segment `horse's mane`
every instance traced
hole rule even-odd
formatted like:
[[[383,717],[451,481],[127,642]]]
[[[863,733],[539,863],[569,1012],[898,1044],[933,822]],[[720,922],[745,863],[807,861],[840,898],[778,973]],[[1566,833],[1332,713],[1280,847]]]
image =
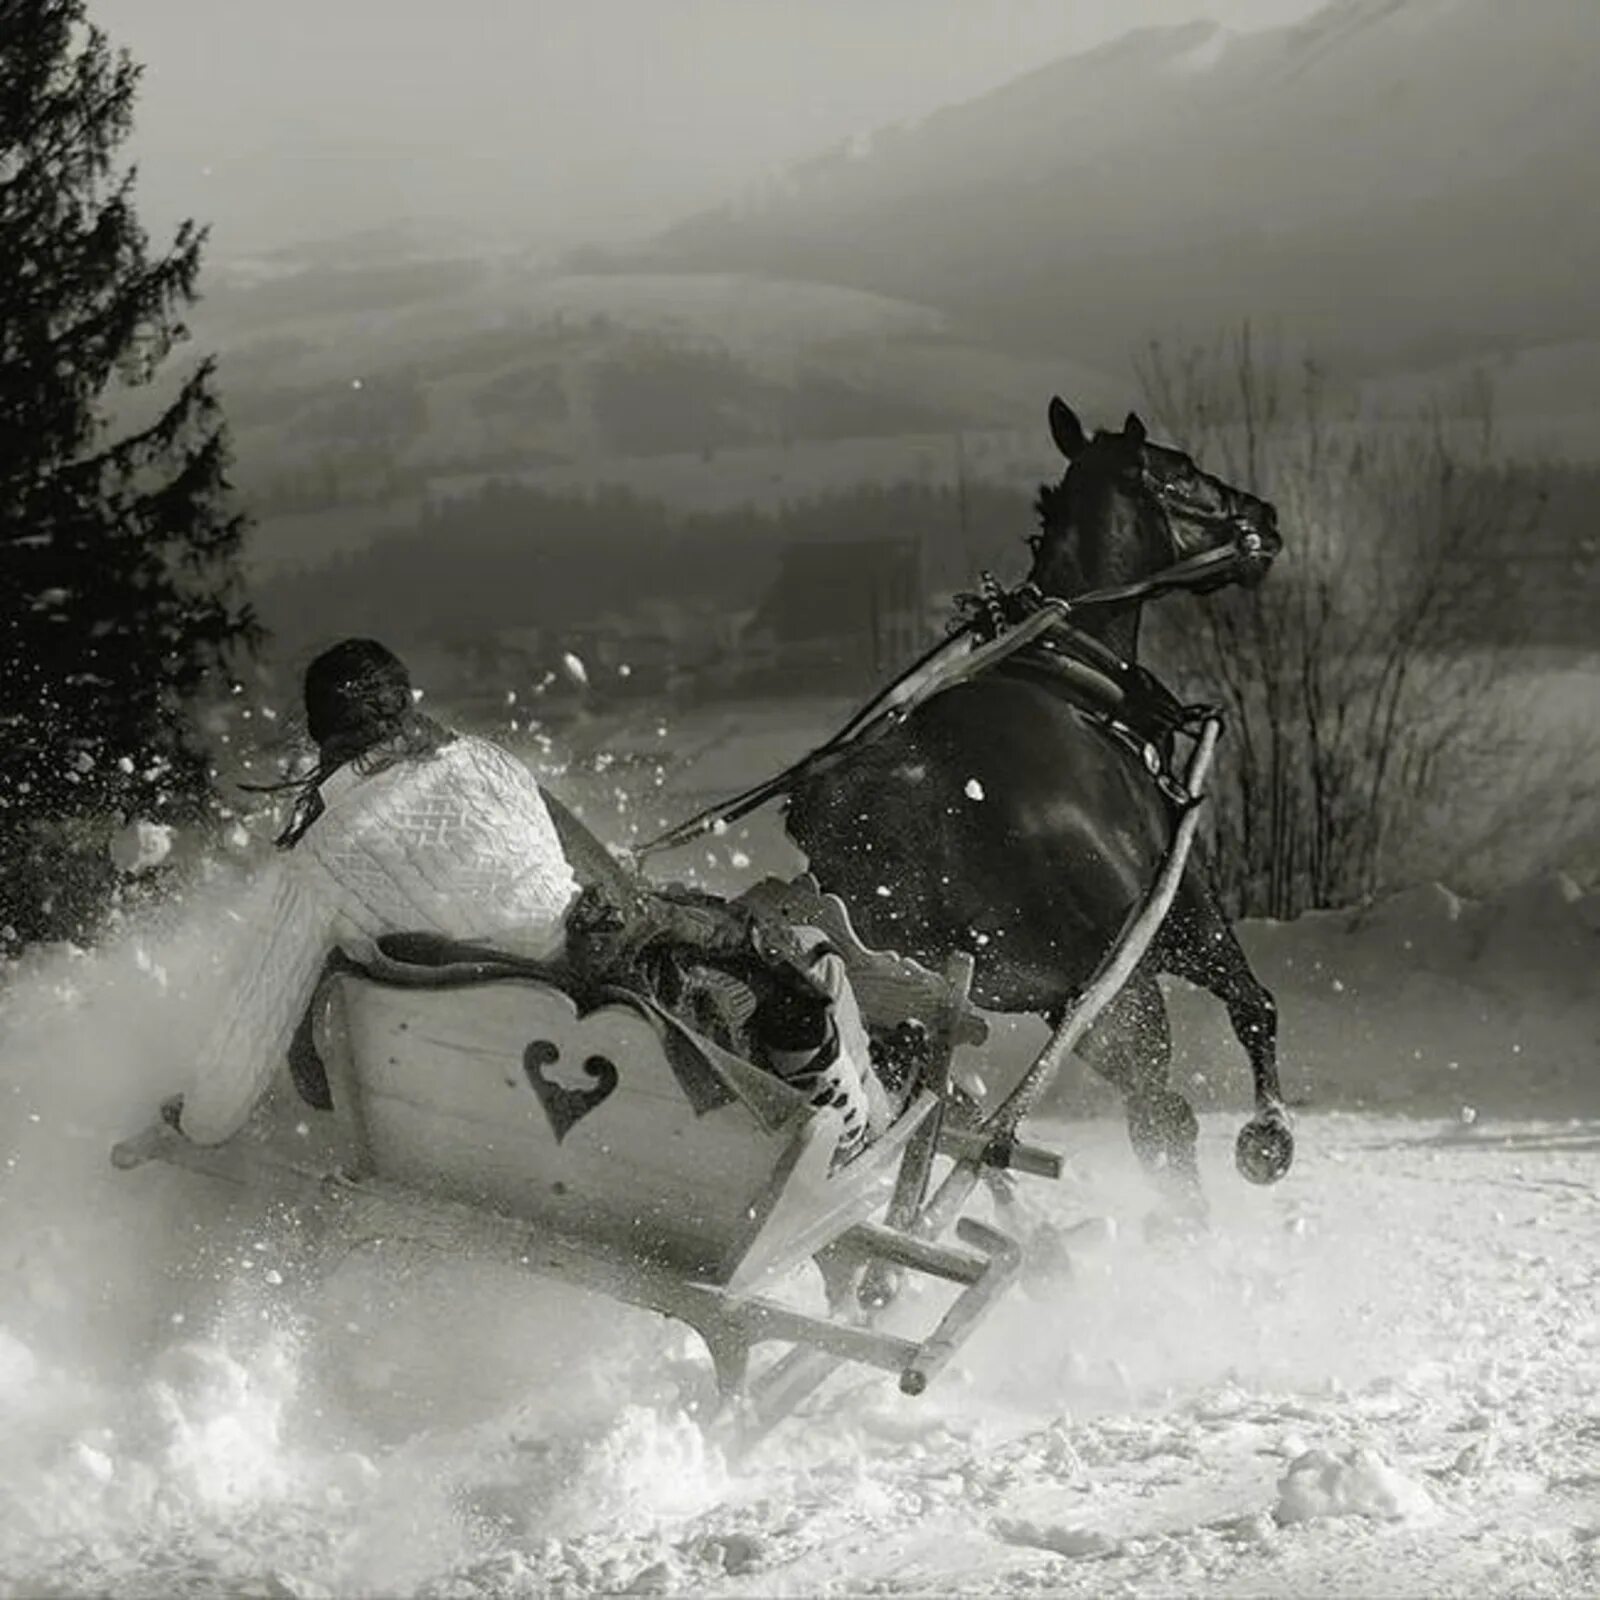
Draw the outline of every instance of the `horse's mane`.
[[[1067,520],[1072,502],[1070,474],[1058,482],[1041,484],[1032,505],[1040,527],[1036,531],[1028,535],[1026,541],[1031,551],[1037,555],[1046,533],[1053,527]]]

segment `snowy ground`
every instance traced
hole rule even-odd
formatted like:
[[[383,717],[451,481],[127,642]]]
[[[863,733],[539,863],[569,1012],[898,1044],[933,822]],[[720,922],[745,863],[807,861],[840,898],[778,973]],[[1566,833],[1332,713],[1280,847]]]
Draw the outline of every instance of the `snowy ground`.
[[[367,1248],[317,1278],[296,1248],[295,1220],[171,1169],[113,1173],[106,1152],[185,1082],[197,1025],[226,995],[231,926],[226,882],[95,956],[45,952],[0,982],[0,1598],[94,1595],[469,1597],[671,1592],[700,1595],[1595,1595],[1600,1579],[1600,899],[1550,875],[1478,904],[1428,886],[1371,909],[1242,930],[1253,964],[1280,998],[1284,1085],[1298,1111],[1299,1162],[1282,1186],[1252,1190],[1233,1173],[1229,1148],[1248,1101],[1244,1060],[1213,1000],[1174,986],[1175,1084],[1200,1106],[1214,1233],[1190,1247],[1146,1243],[1140,1224],[1151,1203],[1106,1087],[1070,1071],[1030,1134],[1068,1156],[1063,1182],[1028,1185],[1023,1215],[994,1217],[1029,1247],[1023,1281],[927,1395],[910,1401],[882,1374],[843,1370],[750,1461],[726,1461],[700,1427],[708,1365],[690,1336],[657,1318],[481,1263]],[[527,749],[611,839],[634,841],[784,765],[855,709],[844,702],[661,719],[582,723],[560,756],[534,737]],[[803,866],[765,814],[657,865],[721,890]],[[1532,860],[1562,859],[1594,881],[1593,811],[1555,833],[1510,821]],[[1000,1022],[990,1052],[959,1070],[1002,1090],[1043,1037],[1038,1025]],[[1540,709],[1588,729],[1592,672]],[[899,1314],[925,1328],[931,1307],[912,1301]],[[815,1303],[817,1285],[799,1277],[785,1292]]]
[[[1600,1590],[1600,1025],[1593,901],[1550,879],[1484,908],[1426,890],[1362,918],[1330,917],[1246,933],[1284,1008],[1287,1072],[1300,1095],[1299,1164],[1278,1189],[1249,1189],[1230,1169],[1243,1078],[1204,1000],[1178,996],[1179,1077],[1207,1106],[1202,1157],[1218,1217],[1213,1238],[1189,1248],[1145,1244],[1139,1224],[1152,1199],[1088,1079],[1070,1082],[1059,1104],[1080,1114],[1035,1128],[1070,1158],[1061,1184],[1031,1182],[1020,1228],[1033,1253],[1023,1283],[928,1395],[909,1401],[882,1375],[844,1371],[747,1464],[723,1461],[690,1414],[707,1376],[691,1339],[658,1319],[480,1264],[363,1250],[318,1284],[302,1275],[291,1224],[175,1170],[113,1174],[104,1154],[182,1074],[186,1018],[215,1003],[217,922],[196,904],[180,926],[92,958],[48,957],[11,989],[0,1066],[5,1104],[0,1230],[0,1594],[510,1595],[657,1592],[708,1594],[1588,1595]],[[1001,1034],[1001,1076],[1023,1058],[1026,1030]]]
[[[1600,1582],[1600,1120],[1437,1127],[1391,1118],[1329,1113],[1302,1121],[1302,1167],[1278,1192],[1247,1191],[1225,1173],[1231,1121],[1208,1117],[1205,1142],[1223,1224],[1206,1247],[1174,1254],[1146,1246],[1126,1229],[1071,1259],[1052,1252],[928,1396],[907,1401],[881,1376],[843,1375],[741,1471],[719,1460],[682,1408],[701,1380],[687,1343],[657,1321],[462,1265],[355,1259],[317,1293],[264,1285],[283,1249],[271,1230],[240,1226],[232,1245],[259,1291],[233,1285],[215,1309],[194,1283],[162,1286],[194,1323],[162,1329],[155,1284],[142,1285],[138,1318],[99,1272],[76,1278],[70,1245],[23,1247],[27,1288],[0,1349],[0,1398],[9,1422],[1,1456],[0,1570],[8,1594],[518,1594],[667,1591],[713,1594],[1592,1594]],[[1037,1219],[1133,1218],[1145,1202],[1114,1124],[1051,1130],[1073,1154],[1071,1178],[1039,1203]],[[119,1234],[135,1212],[201,1210],[161,1174],[145,1174],[124,1199]],[[95,1359],[28,1329],[72,1309],[98,1319]]]

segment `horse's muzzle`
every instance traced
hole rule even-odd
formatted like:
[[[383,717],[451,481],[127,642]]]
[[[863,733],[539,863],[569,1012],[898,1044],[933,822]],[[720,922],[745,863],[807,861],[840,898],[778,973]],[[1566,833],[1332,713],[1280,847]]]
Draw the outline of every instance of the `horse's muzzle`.
[[[1282,540],[1277,531],[1275,517],[1259,520],[1255,519],[1241,524],[1234,546],[1237,559],[1236,581],[1246,588],[1256,587],[1263,581],[1282,548]]]

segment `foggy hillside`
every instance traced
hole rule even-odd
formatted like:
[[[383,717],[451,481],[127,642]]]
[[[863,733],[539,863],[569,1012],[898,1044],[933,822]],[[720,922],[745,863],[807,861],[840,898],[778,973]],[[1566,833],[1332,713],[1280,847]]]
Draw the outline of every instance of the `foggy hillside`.
[[[1035,427],[1042,397],[1063,385],[1087,403],[1110,406],[1126,397],[1123,384],[1080,363],[997,350],[967,338],[941,313],[886,297],[828,286],[721,274],[556,275],[515,256],[481,259],[410,254],[400,242],[387,260],[349,259],[336,246],[291,252],[221,274],[195,321],[197,338],[222,353],[222,379],[241,462],[240,481],[266,514],[363,497],[374,482],[391,489],[412,490],[430,475],[856,438],[892,438],[970,428]]]
[[[1246,315],[1288,326],[1323,351],[1374,373],[1588,336],[1600,310],[1600,227],[1590,201],[1600,120],[1592,79],[1600,43],[1600,8],[1585,0],[1510,7],[1497,0],[1353,0],[1290,27],[1237,35],[1208,22],[1142,31],[1042,69],[981,98],[838,150],[664,234],[652,254],[657,265],[803,275],[937,305],[997,338],[1113,366],[1152,333],[1203,333]]]
[[[1600,224],[1590,203],[1600,104],[1588,90],[1600,42],[1600,6],[1577,0],[1513,9],[1494,0],[1340,0],[1298,25],[1238,34],[1208,22],[1133,32],[1089,52],[1048,63],[993,92],[837,148],[672,227],[647,246],[579,252],[562,260],[508,243],[504,219],[487,216],[446,238],[417,220],[215,264],[195,324],[198,339],[219,351],[244,485],[266,514],[417,491],[430,475],[979,428],[1031,427],[1052,389],[1113,412],[1135,399],[1131,360],[1149,339],[1207,339],[1247,317],[1311,349],[1372,403],[1402,411],[1478,364],[1493,369],[1508,442],[1524,452],[1588,456],[1599,441]]]

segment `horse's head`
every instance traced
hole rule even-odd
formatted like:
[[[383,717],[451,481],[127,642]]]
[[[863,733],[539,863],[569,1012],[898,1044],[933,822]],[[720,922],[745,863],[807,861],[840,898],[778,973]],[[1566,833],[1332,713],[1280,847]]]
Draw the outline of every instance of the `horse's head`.
[[[1204,471],[1183,451],[1151,443],[1141,419],[1130,412],[1120,433],[1102,430],[1088,436],[1074,411],[1056,396],[1049,405],[1050,434],[1070,465],[1060,483],[1042,489],[1037,501],[1042,530],[1030,541],[1035,555],[1032,578],[1045,592],[1070,597],[1076,591],[1145,580],[1177,567],[1183,586],[1205,593],[1229,583],[1259,583],[1281,548],[1274,506]]]

